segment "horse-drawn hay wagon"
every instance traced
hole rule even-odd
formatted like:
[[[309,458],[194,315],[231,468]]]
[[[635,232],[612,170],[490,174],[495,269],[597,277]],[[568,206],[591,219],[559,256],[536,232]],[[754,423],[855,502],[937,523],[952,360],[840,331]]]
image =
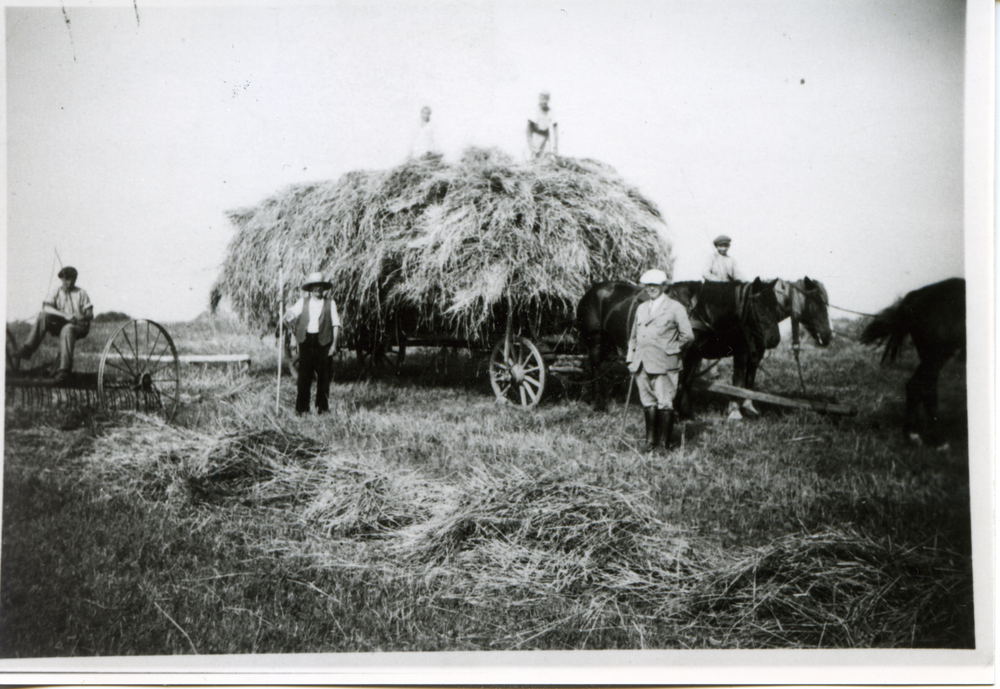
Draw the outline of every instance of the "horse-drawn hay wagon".
[[[630,278],[653,266],[670,269],[672,261],[664,223],[655,205],[618,176],[612,168],[597,161],[555,158],[520,165],[496,150],[469,149],[453,166],[429,155],[386,171],[350,172],[337,181],[294,186],[254,207],[228,214],[236,228],[216,291],[228,297],[237,316],[263,334],[276,332],[282,304],[288,306],[306,274],[319,269],[329,281],[344,325],[343,341],[365,361],[387,354],[401,360],[407,346],[450,345],[490,351],[490,382],[499,399],[531,408],[543,395],[549,371],[560,370],[560,357],[576,352],[572,332],[576,305],[588,286],[597,280]]]

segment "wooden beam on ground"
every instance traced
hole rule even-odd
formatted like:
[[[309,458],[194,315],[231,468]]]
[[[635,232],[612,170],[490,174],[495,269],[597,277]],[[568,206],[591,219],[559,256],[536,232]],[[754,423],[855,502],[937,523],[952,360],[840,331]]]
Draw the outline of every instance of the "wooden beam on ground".
[[[782,406],[812,410],[818,412],[852,416],[857,414],[856,406],[852,405],[814,401],[783,397],[767,393],[745,389],[727,384],[696,379],[693,385],[695,389],[705,390],[741,399],[748,399]]]
[[[251,357],[246,354],[217,354],[213,355],[191,354],[178,355],[178,360],[182,363],[198,363],[202,364],[221,363],[239,363],[249,367],[251,362]]]
[[[247,354],[182,354],[177,356],[180,363],[193,364],[203,364],[234,363],[244,365],[242,366],[249,369],[251,362],[251,357]],[[109,354],[107,358],[109,360],[121,361],[123,357],[118,354]]]

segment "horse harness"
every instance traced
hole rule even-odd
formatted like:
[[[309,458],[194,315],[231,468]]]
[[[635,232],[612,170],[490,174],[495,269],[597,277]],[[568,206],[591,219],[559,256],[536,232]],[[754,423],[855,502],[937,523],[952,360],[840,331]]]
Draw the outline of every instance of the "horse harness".
[[[737,283],[735,289],[738,324],[726,330],[721,330],[712,326],[708,320],[707,314],[698,312],[701,304],[696,295],[691,301],[690,314],[706,330],[716,335],[723,336],[731,334],[738,328],[742,330],[750,348],[751,354],[756,355],[757,347],[755,334],[751,332],[748,322],[749,316],[753,317],[754,321],[759,322],[756,306],[760,296],[752,294],[752,283]],[[756,334],[759,338],[763,335],[759,331]]]

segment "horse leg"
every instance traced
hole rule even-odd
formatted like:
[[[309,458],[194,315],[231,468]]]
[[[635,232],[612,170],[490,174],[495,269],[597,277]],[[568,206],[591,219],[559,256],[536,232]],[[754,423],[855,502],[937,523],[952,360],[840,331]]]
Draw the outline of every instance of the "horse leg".
[[[922,361],[913,376],[907,384],[907,409],[904,429],[910,440],[919,443],[923,439],[930,447],[943,448],[947,445],[942,442],[937,429],[938,381],[944,362],[935,359],[927,362]],[[919,413],[922,406],[926,417],[923,436],[921,436]]]
[[[702,360],[700,355],[690,349],[684,356],[673,405],[675,411],[681,419],[693,419],[693,411],[690,396],[690,389],[696,376],[698,368]]]
[[[745,353],[743,357],[744,378],[742,387],[751,391],[754,387],[756,374],[759,362],[757,358],[750,353]],[[742,411],[744,415],[748,415],[754,417],[758,417],[759,413],[754,406],[751,398],[745,398],[742,404]]]
[[[746,372],[746,363],[743,354],[733,354],[733,364],[732,385],[738,387],[744,387],[744,383]],[[741,413],[741,403],[734,400],[730,400],[728,407],[727,421],[741,421],[743,417]]]
[[[606,397],[600,383],[598,374],[600,367],[602,355],[602,348],[600,338],[586,342],[587,356],[587,375],[590,381],[589,385],[590,391],[590,400],[593,405],[594,411],[601,412],[606,411]]]

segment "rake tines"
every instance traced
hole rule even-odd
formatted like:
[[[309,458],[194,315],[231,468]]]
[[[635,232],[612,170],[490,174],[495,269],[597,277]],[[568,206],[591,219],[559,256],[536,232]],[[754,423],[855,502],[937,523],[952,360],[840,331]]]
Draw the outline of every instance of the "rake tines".
[[[5,394],[7,401],[16,400],[21,406],[37,410],[64,407],[80,408],[97,406],[99,402],[97,391],[91,389],[36,386],[5,386]]]
[[[106,411],[132,411],[149,413],[160,412],[163,408],[162,398],[158,390],[152,390],[136,389],[132,386],[123,385],[110,387],[106,386],[101,392],[101,402]]]
[[[42,410],[65,407],[78,408],[90,407],[95,408],[99,407],[107,411],[131,411],[147,413],[159,413],[165,408],[161,393],[157,389],[149,390],[137,389],[130,385],[106,386],[100,390],[95,387],[40,385],[8,384],[5,387],[6,401],[34,410]]]

